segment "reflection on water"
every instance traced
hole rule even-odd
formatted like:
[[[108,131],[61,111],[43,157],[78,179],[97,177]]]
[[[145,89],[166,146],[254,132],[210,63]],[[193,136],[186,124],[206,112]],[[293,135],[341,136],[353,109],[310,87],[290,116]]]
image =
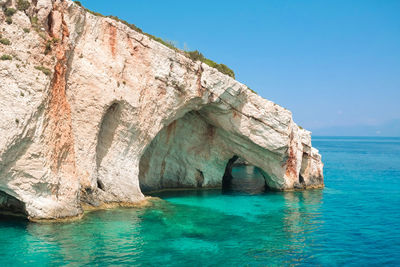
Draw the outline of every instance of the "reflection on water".
[[[118,209],[88,213],[83,221],[70,223],[48,224],[25,224],[25,238],[9,244],[15,247],[14,253],[21,255],[20,260],[26,262],[40,262],[44,264],[59,264],[72,263],[87,264],[95,262],[107,264],[115,264],[119,263],[130,264],[156,265],[170,262],[179,265],[209,265],[212,258],[213,265],[242,264],[292,263],[303,260],[310,256],[308,250],[313,241],[306,236],[319,227],[320,223],[317,219],[322,196],[321,191],[305,192],[274,193],[254,196],[238,195],[224,195],[218,190],[204,190],[202,191],[172,191],[159,193],[164,200],[153,200],[152,208],[130,209]]]
[[[232,167],[231,173],[232,177],[229,184],[224,188],[224,193],[229,193],[234,192],[238,193],[241,192],[247,194],[259,194],[264,192],[266,183],[261,171],[258,167],[252,166],[248,166],[241,165]]]
[[[314,142],[324,156],[326,189],[300,192],[270,192],[254,195],[233,192],[229,194],[223,194],[218,190],[164,192],[159,194],[162,199],[153,201],[153,206],[139,209],[116,209],[89,213],[83,220],[71,223],[51,224],[34,224],[21,221],[0,219],[0,266],[31,265],[114,265],[118,264],[140,266],[159,265],[192,266],[237,266],[306,265],[329,266],[333,265],[378,266],[400,266],[400,211],[400,139],[380,140],[343,140],[333,138]]]

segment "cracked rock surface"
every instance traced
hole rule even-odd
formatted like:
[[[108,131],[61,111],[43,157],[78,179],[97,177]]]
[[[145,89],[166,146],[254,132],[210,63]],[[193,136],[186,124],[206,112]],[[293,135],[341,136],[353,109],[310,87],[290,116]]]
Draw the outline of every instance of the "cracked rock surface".
[[[11,45],[0,44],[1,54],[11,55],[13,60],[0,60],[0,67],[0,207],[19,207],[18,212],[26,214],[31,220],[56,219],[78,216],[83,212],[83,205],[99,206],[110,203],[135,203],[144,199],[143,191],[182,187],[220,187],[227,164],[232,157],[236,156],[261,169],[269,188],[277,190],[305,189],[323,187],[323,166],[319,153],[311,144],[311,134],[294,123],[291,112],[255,94],[243,84],[198,61],[194,62],[184,55],[165,46],[113,19],[93,15],[69,0],[36,0],[26,11],[18,11],[12,16],[13,24],[7,24],[4,13],[0,12],[2,37],[11,40]],[[0,4],[15,8],[16,1],[8,0]]]

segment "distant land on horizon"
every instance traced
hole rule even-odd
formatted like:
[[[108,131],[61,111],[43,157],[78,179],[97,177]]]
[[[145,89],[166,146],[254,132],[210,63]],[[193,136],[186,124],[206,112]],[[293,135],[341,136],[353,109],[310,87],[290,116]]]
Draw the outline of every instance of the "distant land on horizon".
[[[369,136],[376,137],[400,137],[400,119],[396,119],[377,125],[359,125],[337,126],[325,127],[321,128],[309,129],[312,133],[313,136],[360,136],[365,137]]]

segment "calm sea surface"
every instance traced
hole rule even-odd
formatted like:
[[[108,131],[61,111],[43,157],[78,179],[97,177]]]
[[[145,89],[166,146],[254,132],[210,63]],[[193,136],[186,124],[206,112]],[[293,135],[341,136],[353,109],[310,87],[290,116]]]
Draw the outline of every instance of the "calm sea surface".
[[[39,224],[0,218],[0,266],[30,264],[34,266],[73,265],[90,265],[181,266],[228,266],[247,265],[254,266],[277,265],[317,265],[324,266],[347,265],[361,266],[370,265],[400,265],[400,138],[313,138],[313,145],[319,149],[323,157],[326,189],[301,192],[265,193],[260,195],[222,194],[220,190],[171,192],[160,194],[161,200],[155,201],[153,207],[138,209],[118,209],[88,213],[83,220],[71,223]]]

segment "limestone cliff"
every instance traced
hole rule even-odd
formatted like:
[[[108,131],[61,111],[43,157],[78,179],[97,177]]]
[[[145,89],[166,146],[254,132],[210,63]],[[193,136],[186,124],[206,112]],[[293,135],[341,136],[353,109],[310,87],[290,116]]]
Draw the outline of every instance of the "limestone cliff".
[[[82,214],[82,204],[97,206],[107,203],[135,203],[145,198],[141,191],[173,187],[220,187],[229,160],[236,156],[262,169],[268,188],[283,190],[323,187],[323,178],[321,158],[316,149],[312,148],[310,132],[300,128],[293,122],[291,112],[255,94],[244,85],[199,61],[194,62],[180,52],[169,48],[113,19],[94,15],[69,0],[36,0],[32,1],[0,0],[3,10],[0,14],[2,38],[9,40],[0,44],[0,163],[0,209],[17,211],[33,219],[54,219],[76,216]],[[16,8],[10,16],[10,8]]]

